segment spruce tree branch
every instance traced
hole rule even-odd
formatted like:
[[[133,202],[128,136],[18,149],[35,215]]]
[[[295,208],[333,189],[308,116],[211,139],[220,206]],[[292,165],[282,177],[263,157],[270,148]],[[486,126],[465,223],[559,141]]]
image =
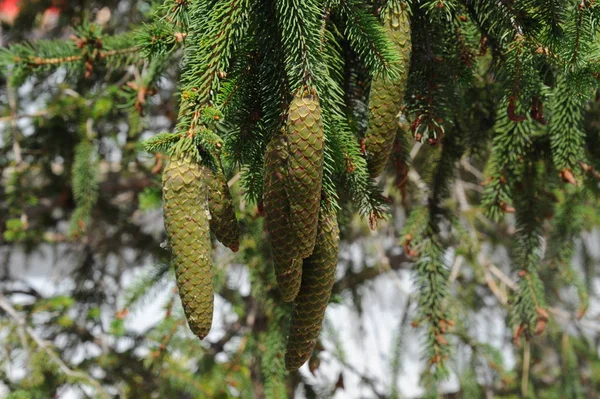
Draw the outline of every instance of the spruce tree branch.
[[[39,336],[27,323],[25,319],[20,315],[3,294],[0,294],[0,306],[13,321],[19,330],[25,333],[36,343],[38,347],[46,352],[49,357],[65,375],[73,378],[87,381],[87,383],[95,388],[100,396],[108,398],[109,396],[103,389],[100,383],[91,376],[81,371],[77,371],[70,368],[55,351],[52,344]]]
[[[116,56],[134,53],[138,52],[141,48],[138,46],[133,46],[127,48],[110,50],[108,51],[101,51],[100,53],[100,57],[103,58],[108,58]]]
[[[17,56],[12,59],[16,63],[25,63],[31,66],[54,65],[81,61],[84,57],[81,55],[71,55],[73,56],[59,57],[46,58],[38,57],[21,57]]]
[[[600,325],[588,320],[583,320],[563,309],[556,307],[549,307],[548,311],[557,317],[570,322],[576,322],[584,328],[593,331],[600,332]],[[486,267],[486,271],[490,272],[488,275],[492,274],[505,284],[512,292],[518,289],[517,283],[515,282],[494,265],[488,263]],[[491,286],[489,280],[487,282],[490,289],[503,305],[508,303],[506,294],[502,292],[492,279]]]
[[[37,56],[35,57],[24,57],[16,56],[12,59],[14,63],[25,63],[32,67],[41,66],[58,65],[68,63],[72,63],[81,61],[89,56],[82,54],[78,55],[74,55],[62,57],[55,57],[45,58]],[[126,48],[103,51],[99,51],[98,56],[103,59],[111,58],[111,57],[135,53],[140,51],[140,47],[136,46]]]
[[[19,141],[19,132],[16,117],[18,113],[17,97],[17,93],[15,89],[9,79],[7,87],[7,94],[10,110],[12,141],[13,154],[14,156],[16,167],[19,168],[22,162],[22,153]]]
[[[50,108],[47,109],[28,114],[24,114],[14,115],[11,112],[11,115],[0,117],[0,123],[9,122],[22,119],[31,118],[45,117],[49,115],[54,112],[54,110]]]
[[[578,54],[579,56],[580,44],[581,32],[583,19],[583,15],[585,8],[585,1],[581,0],[581,1],[578,7],[578,14],[576,28],[576,33],[575,42],[573,48],[573,53],[572,57],[570,61],[573,66],[577,62]]]
[[[346,29],[347,31],[354,30],[353,34],[349,34],[350,40],[356,36],[361,38],[361,43],[365,45],[366,48],[363,55],[364,56],[368,54],[374,57],[378,62],[379,67],[376,68],[377,70],[388,71],[393,68],[389,54],[385,54],[375,41],[373,38],[373,32],[368,28],[370,27],[364,25],[364,17],[359,14],[363,11],[353,9],[358,6],[352,1],[345,0],[340,2],[339,8],[345,16],[347,25]]]

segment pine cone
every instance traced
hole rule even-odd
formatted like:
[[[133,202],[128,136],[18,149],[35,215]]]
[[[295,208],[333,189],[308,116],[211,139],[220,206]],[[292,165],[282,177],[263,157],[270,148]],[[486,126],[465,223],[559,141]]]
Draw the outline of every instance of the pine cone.
[[[172,260],[175,270],[179,292],[190,330],[201,339],[207,335],[211,327],[213,310],[213,281],[209,216],[205,183],[206,176],[202,173],[202,168],[189,156],[178,156],[173,158],[163,172],[163,201],[165,225],[172,252]]]
[[[296,370],[309,359],[317,341],[321,330],[324,316],[330,297],[335,278],[338,255],[339,239],[339,230],[335,214],[336,213],[322,209],[320,215],[319,230],[313,254],[304,260],[302,280],[300,291],[295,301],[285,357],[286,368],[290,371]]]
[[[210,222],[210,228],[217,240],[234,252],[238,251],[239,247],[240,229],[235,214],[235,209],[233,199],[229,190],[226,177],[221,169],[216,173],[212,172],[209,168],[205,168],[206,172],[208,189],[208,204],[211,217]]]
[[[379,76],[372,79],[369,102],[369,122],[365,138],[365,147],[367,154],[369,173],[374,178],[380,175],[384,170],[390,156],[398,127],[397,115],[403,103],[409,69],[411,49],[411,37],[410,22],[407,10],[389,10],[383,19],[388,37],[401,57],[400,76],[394,81],[386,80]]]
[[[298,254],[298,247],[295,243],[296,237],[290,223],[290,205],[285,187],[286,169],[288,155],[286,143],[281,135],[275,135],[268,144],[265,156],[264,177],[263,200],[267,230],[270,238],[274,262],[275,272],[280,292],[284,301],[290,302],[294,300],[300,287],[302,271],[302,261]]]
[[[317,230],[322,182],[324,142],[324,131],[321,110],[317,94],[307,88],[303,88],[296,93],[289,107],[286,128],[286,137],[289,154],[287,162],[288,168],[288,177],[286,181],[286,187],[290,202],[291,210],[290,222],[291,226],[298,238],[296,242],[299,249],[301,258],[308,257],[313,251]]]

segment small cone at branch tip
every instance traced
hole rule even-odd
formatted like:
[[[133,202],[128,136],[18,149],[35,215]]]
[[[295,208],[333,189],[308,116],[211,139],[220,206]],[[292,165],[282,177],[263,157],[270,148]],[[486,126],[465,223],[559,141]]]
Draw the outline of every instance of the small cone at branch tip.
[[[265,156],[264,172],[263,205],[267,230],[269,234],[273,257],[275,273],[281,295],[284,301],[289,302],[294,300],[300,288],[302,272],[302,263],[296,243],[296,236],[290,225],[290,206],[285,184],[287,174],[286,163],[288,156],[287,146],[282,135],[276,134],[268,144]]]
[[[208,204],[211,217],[210,222],[210,228],[217,240],[234,252],[237,252],[239,248],[240,230],[236,217],[234,203],[228,186],[226,177],[221,170],[216,173],[205,167],[205,173],[207,177],[208,195]]]
[[[213,292],[213,278],[208,203],[205,184],[206,176],[202,167],[189,156],[181,155],[172,158],[163,174],[163,202],[165,226],[172,254],[172,264],[175,270],[177,284],[184,311],[190,328],[195,335],[202,339],[208,334],[212,323],[214,297]]]
[[[324,131],[321,108],[317,94],[308,88],[301,88],[295,95],[289,107],[285,133],[285,138],[288,150],[286,188],[290,202],[290,219],[291,227],[297,237],[296,243],[298,247],[300,259],[310,255],[313,250],[317,233],[318,217],[322,183],[324,147]]]
[[[411,35],[410,22],[407,10],[390,10],[384,15],[383,20],[387,35],[401,59],[400,70],[400,76],[393,80],[384,79],[381,75],[374,77],[371,83],[369,102],[369,120],[365,137],[365,148],[367,155],[367,163],[370,175],[374,178],[380,175],[383,171],[391,154],[394,140],[399,127],[398,112],[401,108],[405,92],[409,69],[411,49]]]
[[[339,229],[335,212],[322,209],[320,213],[318,234],[313,254],[304,260],[303,265],[302,283],[294,306],[285,357],[286,368],[290,371],[298,370],[310,357],[319,337],[326,309],[328,304],[335,279],[339,245]]]

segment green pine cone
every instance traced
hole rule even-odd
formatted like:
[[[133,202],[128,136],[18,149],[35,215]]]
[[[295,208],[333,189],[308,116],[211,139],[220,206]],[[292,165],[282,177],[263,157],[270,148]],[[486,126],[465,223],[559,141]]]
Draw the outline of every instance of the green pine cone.
[[[205,183],[205,176],[201,167],[190,156],[179,156],[171,159],[163,174],[163,202],[165,226],[172,253],[172,264],[174,265],[179,293],[189,326],[193,333],[202,339],[207,335],[211,327],[213,311],[213,280],[209,216]]]
[[[401,57],[400,76],[394,81],[386,80],[379,76],[372,79],[369,102],[369,121],[365,138],[365,147],[367,154],[367,162],[370,175],[374,178],[380,175],[384,170],[390,156],[398,127],[398,120],[397,115],[403,103],[409,69],[411,49],[411,35],[410,22],[407,10],[389,10],[383,18],[384,23],[388,37]]]
[[[267,230],[269,234],[272,250],[275,272],[280,292],[284,301],[290,302],[294,300],[300,288],[302,272],[302,261],[298,254],[298,248],[295,243],[296,237],[290,223],[290,205],[285,187],[286,171],[286,161],[288,157],[287,146],[281,135],[274,135],[267,147],[265,156],[264,175],[263,202]]]
[[[240,229],[235,214],[235,209],[233,199],[229,190],[226,177],[221,170],[215,173],[208,168],[206,168],[208,191],[208,204],[211,217],[210,222],[210,228],[217,240],[234,252],[238,251],[239,247]]]
[[[290,201],[291,211],[290,221],[291,226],[298,238],[296,242],[301,258],[309,257],[313,250],[317,233],[322,182],[324,145],[324,131],[321,110],[317,94],[304,87],[296,93],[289,107],[286,128],[286,137],[289,154],[287,163],[288,167],[288,177],[286,181],[286,187]]]
[[[286,368],[290,371],[296,370],[309,359],[320,333],[326,309],[328,304],[335,279],[338,256],[339,238],[339,230],[335,213],[326,211],[322,208],[319,223],[319,230],[313,254],[304,260],[302,280],[300,291],[295,301],[285,357]]]

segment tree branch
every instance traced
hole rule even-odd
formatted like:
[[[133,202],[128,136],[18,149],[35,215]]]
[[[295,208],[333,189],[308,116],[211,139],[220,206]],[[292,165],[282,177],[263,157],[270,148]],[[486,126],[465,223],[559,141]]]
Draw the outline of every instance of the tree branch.
[[[89,375],[83,372],[74,370],[69,367],[58,354],[54,351],[52,343],[42,338],[28,325],[26,321],[15,309],[4,295],[0,294],[0,306],[15,323],[20,331],[25,333],[36,343],[38,347],[46,352],[49,357],[58,367],[64,374],[70,377],[87,381],[87,383],[95,388],[101,397],[110,397],[103,389],[99,382]]]
[[[334,284],[333,290],[333,294],[338,294],[345,290],[354,288],[360,285],[366,281],[371,280],[380,275],[382,275],[390,271],[394,271],[404,269],[409,269],[413,261],[405,254],[403,253],[399,255],[388,256],[389,267],[367,267],[356,273],[352,272],[348,273]]]

